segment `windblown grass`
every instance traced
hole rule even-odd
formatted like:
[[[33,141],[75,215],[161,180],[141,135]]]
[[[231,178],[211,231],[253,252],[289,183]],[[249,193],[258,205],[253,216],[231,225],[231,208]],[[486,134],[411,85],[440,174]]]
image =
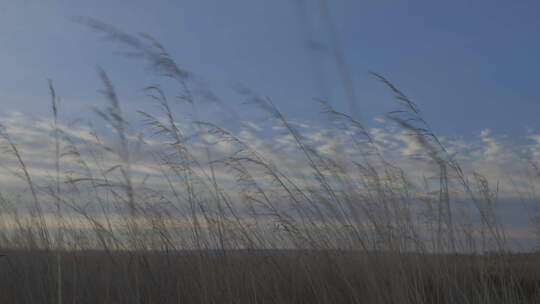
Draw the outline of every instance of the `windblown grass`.
[[[193,116],[188,133],[166,91],[156,84],[146,88],[149,98],[158,105],[158,113],[138,112],[151,138],[136,135],[124,113],[119,96],[105,71],[99,70],[108,106],[96,112],[114,134],[101,135],[94,129],[88,142],[73,139],[63,127],[55,89],[50,82],[53,115],[51,141],[53,148],[51,173],[52,179],[36,180],[8,127],[0,129],[0,135],[6,152],[19,169],[13,173],[21,179],[21,195],[8,192],[0,196],[2,225],[0,247],[4,256],[0,258],[0,302],[5,303],[540,303],[540,265],[538,254],[511,253],[505,227],[496,214],[497,191],[486,177],[477,172],[469,174],[446,148],[423,118],[417,105],[383,76],[372,73],[395,94],[399,109],[388,114],[388,118],[410,134],[423,149],[422,162],[430,169],[431,177],[416,181],[394,161],[388,160],[369,132],[355,116],[340,112],[321,99],[318,103],[336,134],[342,134],[348,148],[354,148],[353,157],[327,156],[309,144],[295,124],[270,101],[245,88],[237,90],[247,103],[255,105],[283,129],[295,148],[295,161],[302,164],[295,173],[285,160],[276,159],[235,132],[211,122],[200,121],[198,103],[210,99],[231,115],[236,114],[176,63],[161,44],[147,35],[133,36],[93,20],[81,20],[86,24],[129,49],[130,53],[147,61],[153,71],[174,80],[180,93],[176,94]],[[231,149],[228,154],[216,148],[220,143]],[[141,168],[149,159],[153,160],[151,168]]]

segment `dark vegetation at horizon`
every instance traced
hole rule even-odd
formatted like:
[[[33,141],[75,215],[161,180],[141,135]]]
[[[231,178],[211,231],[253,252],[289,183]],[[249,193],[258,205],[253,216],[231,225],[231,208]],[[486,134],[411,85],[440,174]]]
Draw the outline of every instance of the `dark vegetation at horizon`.
[[[332,126],[344,134],[351,145],[357,149],[358,157],[351,161],[322,155],[304,140],[300,131],[271,101],[245,88],[239,89],[240,95],[283,126],[292,139],[306,166],[307,175],[292,176],[282,163],[276,162],[231,131],[210,122],[198,121],[198,103],[209,100],[229,112],[229,108],[176,63],[159,42],[147,35],[134,36],[94,20],[78,20],[127,48],[129,55],[145,60],[152,71],[173,80],[179,88],[174,94],[190,112],[197,139],[186,135],[182,129],[168,93],[156,84],[145,89],[158,107],[159,113],[138,112],[162,150],[148,150],[159,166],[165,188],[154,188],[134,173],[140,147],[150,147],[144,138],[132,132],[113,84],[104,70],[99,72],[108,106],[96,112],[114,132],[115,141],[109,142],[94,131],[90,149],[72,140],[61,126],[57,92],[50,81],[54,170],[49,184],[37,183],[8,128],[0,128],[3,147],[20,169],[16,173],[28,190],[23,202],[15,195],[0,195],[1,217],[12,221],[0,231],[0,301],[4,303],[467,303],[540,303],[540,257],[533,253],[511,254],[506,229],[496,214],[497,187],[479,172],[469,175],[433,132],[415,103],[382,75],[371,73],[395,95],[399,108],[386,116],[416,140],[425,152],[417,158],[432,169],[432,176],[416,181],[397,164],[388,161],[355,115],[338,112],[328,101],[316,100]],[[205,139],[206,135],[233,146],[234,152],[224,157]],[[341,52],[336,52],[336,64],[341,71],[345,90],[351,90]],[[235,177],[233,186],[218,177],[220,171]],[[351,103],[355,101],[355,92],[347,92]]]
[[[109,252],[97,250],[67,251],[63,252],[44,250],[8,250],[0,265],[0,284],[3,288],[0,299],[4,303],[59,303],[57,284],[61,283],[63,303],[431,303],[537,303],[540,298],[539,286],[540,258],[539,254],[503,254],[483,255],[461,254],[403,254],[399,253],[371,254],[352,252],[307,250],[263,251],[256,253],[249,251],[219,250],[210,254],[207,250],[183,253],[139,251]],[[61,264],[62,276],[59,281],[57,273],[58,255],[62,256]]]

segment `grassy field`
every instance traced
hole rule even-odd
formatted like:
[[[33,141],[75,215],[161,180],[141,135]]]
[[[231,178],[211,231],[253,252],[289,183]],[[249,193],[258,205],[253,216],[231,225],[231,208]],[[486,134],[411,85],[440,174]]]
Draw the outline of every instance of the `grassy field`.
[[[540,303],[540,256],[535,252],[517,253],[511,245],[509,233],[497,212],[499,182],[463,166],[430,128],[417,105],[383,76],[373,73],[373,78],[382,82],[396,98],[397,110],[387,114],[387,120],[413,139],[422,151],[417,161],[424,174],[407,171],[397,159],[390,159],[356,117],[336,110],[327,101],[317,100],[315,104],[325,116],[326,142],[340,141],[342,153],[326,154],[306,140],[296,121],[288,118],[270,100],[242,87],[238,96],[261,112],[285,134],[290,151],[271,152],[245,133],[250,127],[249,123],[237,130],[199,119],[199,105],[209,101],[233,118],[236,114],[196,80],[191,73],[178,66],[162,45],[148,36],[134,36],[93,20],[80,21],[124,46],[175,85],[172,93],[156,84],[145,89],[158,112],[138,111],[138,120],[130,122],[112,82],[104,70],[99,71],[107,106],[96,111],[100,119],[97,126],[78,129],[64,123],[55,88],[50,82],[51,110],[48,133],[43,137],[50,155],[33,156],[24,139],[12,135],[9,124],[0,129],[3,165],[16,177],[16,187],[0,191],[0,303],[427,303]],[[270,138],[261,143],[271,147],[281,143]],[[539,168],[532,159],[529,164],[532,173]],[[182,118],[187,111],[192,116],[188,121]],[[533,177],[527,185],[538,183]]]
[[[540,299],[540,256],[532,254],[513,254],[486,256],[474,255],[432,255],[346,252],[342,251],[269,251],[231,250],[172,252],[126,252],[80,251],[75,252],[25,251],[6,251],[1,264],[0,284],[5,288],[0,297],[3,303],[58,303],[57,287],[61,284],[64,303],[537,303]],[[58,264],[63,277],[58,278]],[[56,263],[59,255],[62,262]]]

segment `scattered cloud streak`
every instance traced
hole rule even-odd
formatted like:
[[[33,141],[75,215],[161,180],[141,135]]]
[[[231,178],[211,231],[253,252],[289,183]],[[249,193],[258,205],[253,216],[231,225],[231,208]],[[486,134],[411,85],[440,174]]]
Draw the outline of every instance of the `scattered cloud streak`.
[[[326,165],[317,167],[324,175],[328,168],[337,168],[347,175],[348,183],[360,185],[367,181],[355,164],[375,157],[374,151],[392,165],[401,168],[412,187],[411,195],[421,197],[426,193],[423,183],[437,176],[437,167],[420,157],[426,150],[414,137],[385,119],[376,119],[377,126],[369,129],[372,141],[368,143],[353,137],[359,135],[349,129],[338,128],[310,121],[297,121],[289,123],[299,137],[295,138],[279,120],[253,121],[242,121],[239,129],[229,135],[237,140],[224,140],[224,135],[190,122],[176,123],[186,142],[174,143],[148,129],[129,130],[127,138],[130,151],[130,174],[137,197],[145,207],[171,202],[175,189],[171,183],[179,183],[187,169],[178,158],[179,144],[191,158],[192,175],[208,187],[213,177],[235,206],[247,213],[249,208],[243,206],[246,177],[239,173],[239,163],[231,160],[252,157],[255,153],[282,175],[287,177],[287,182],[317,197],[321,182],[310,160],[313,156],[322,162],[333,161]],[[496,193],[501,208],[500,217],[510,226],[509,234],[521,239],[532,238],[534,234],[524,223],[528,219],[514,211],[508,212],[503,210],[524,210],[524,214],[536,208],[537,178],[530,178],[536,173],[530,165],[540,161],[540,134],[528,134],[529,143],[517,145],[487,129],[480,132],[477,137],[467,140],[441,137],[441,141],[447,150],[465,169],[468,179],[475,173],[485,176]],[[114,135],[108,127],[100,136],[91,125],[81,123],[70,125],[59,123],[57,127],[61,136],[61,156],[60,162],[62,189],[70,195],[84,196],[90,189],[81,187],[86,181],[95,187],[106,181],[116,195],[121,195],[125,182],[121,168]],[[46,195],[55,181],[55,165],[54,126],[50,119],[30,117],[18,112],[9,112],[1,118],[7,132],[16,144],[29,172],[43,195],[43,201],[53,202],[55,197]],[[23,198],[27,195],[21,174],[21,168],[8,150],[0,156],[2,192],[19,191]],[[272,195],[279,197],[283,195],[265,169],[252,162],[243,164],[257,183]],[[196,195],[212,201],[212,191],[203,191],[204,187]],[[344,186],[339,184],[339,177],[335,176],[327,182],[337,189]],[[85,200],[70,207],[80,215]],[[107,209],[113,214],[124,213],[125,208]],[[79,186],[69,188],[74,179]],[[47,221],[56,216],[52,213]]]

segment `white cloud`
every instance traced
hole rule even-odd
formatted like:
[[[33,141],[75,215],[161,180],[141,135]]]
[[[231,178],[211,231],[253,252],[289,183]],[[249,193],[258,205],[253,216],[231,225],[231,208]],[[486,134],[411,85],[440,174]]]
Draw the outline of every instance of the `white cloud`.
[[[481,139],[484,144],[483,153],[484,158],[487,160],[494,160],[498,157],[502,150],[502,146],[500,144],[495,138],[491,136],[491,132],[489,129],[485,129],[480,132]]]
[[[466,174],[476,171],[486,176],[494,190],[499,185],[499,197],[504,198],[514,198],[526,194],[530,197],[535,197],[538,190],[519,155],[514,153],[520,146],[511,144],[486,129],[481,131],[478,137],[467,140],[441,138],[449,153],[456,154]],[[313,178],[313,171],[292,135],[285,132],[279,122],[257,122],[243,121],[244,126],[236,131],[235,135],[271,163],[275,164],[280,172],[288,177],[290,182],[300,187],[319,188],[320,184]],[[29,172],[40,189],[44,189],[54,181],[54,143],[50,120],[31,118],[15,112],[6,114],[2,119],[27,164]],[[401,168],[413,184],[422,185],[424,177],[434,176],[438,172],[429,163],[411,159],[414,155],[426,153],[414,137],[380,120],[381,127],[368,129],[377,147],[387,160]],[[304,143],[310,145],[319,154],[334,160],[346,170],[352,182],[360,184],[361,178],[352,161],[362,162],[358,148],[349,138],[354,135],[350,130],[332,129],[324,125],[319,126],[313,123],[294,122],[299,129]],[[177,178],[168,166],[163,164],[161,159],[154,159],[155,153],[169,155],[171,161],[181,161],[173,154],[174,150],[170,145],[170,139],[156,137],[144,139],[147,145],[133,153],[132,180],[135,185],[140,185],[146,176],[150,176],[145,185],[167,197],[171,191],[162,174],[163,170],[173,178]],[[94,176],[101,177],[101,172],[120,163],[116,154],[104,151],[96,145],[90,127],[81,125],[69,126],[60,123],[59,128],[74,141]],[[205,134],[200,137],[193,138],[188,142],[190,154],[201,163],[196,174],[203,180],[209,176],[210,169],[206,161],[205,147],[201,138],[208,142],[214,159],[231,155],[239,149],[233,142],[222,140],[217,134]],[[24,181],[12,174],[21,172],[17,162],[9,153],[0,155],[4,169],[0,171],[0,179],[4,190],[25,188]],[[221,186],[233,196],[237,198],[238,186],[235,175],[222,166],[216,165],[213,171]],[[264,176],[262,168],[252,164],[249,168],[258,182],[277,198],[284,195],[268,176]],[[540,135],[532,134],[525,137],[533,143],[525,146],[534,158],[540,157]],[[73,158],[65,157],[62,161],[62,171],[70,170],[82,177],[82,169],[73,163]],[[200,131],[187,123],[177,123],[187,138]],[[117,170],[112,170],[107,177],[121,185],[124,179]],[[198,193],[211,198],[212,192],[201,185]],[[110,144],[114,142],[113,135],[100,135],[103,141]],[[136,135],[129,135],[130,146],[135,147],[138,139]],[[97,159],[92,158],[92,153],[97,153]]]

